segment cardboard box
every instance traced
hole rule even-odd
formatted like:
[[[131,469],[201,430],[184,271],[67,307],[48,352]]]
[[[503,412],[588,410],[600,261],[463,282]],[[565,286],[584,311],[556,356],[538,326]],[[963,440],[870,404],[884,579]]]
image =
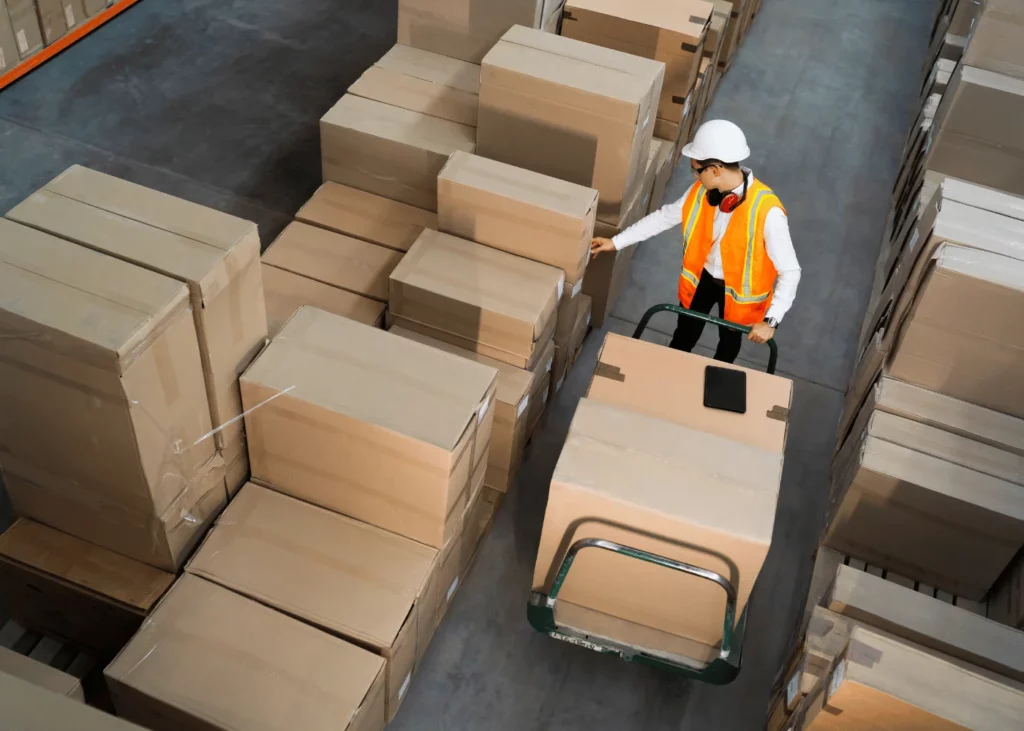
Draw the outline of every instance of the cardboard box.
[[[108,3],[107,0],[83,0],[84,9],[88,16],[91,17],[106,9]]]
[[[309,278],[325,284],[385,303],[388,299],[388,278],[404,256],[401,252],[303,223],[295,222],[286,227],[261,258],[265,264]]]
[[[105,497],[78,489],[69,489],[65,484],[39,469],[22,466],[16,471],[4,463],[3,477],[15,514],[45,524],[62,532],[165,571],[176,573],[209,526],[227,503],[228,497],[225,485],[225,466],[221,456],[213,456],[207,464],[198,469],[193,481],[158,515],[143,509],[132,509]]]
[[[427,625],[435,599],[427,595],[428,589],[436,590],[434,575],[438,568],[438,550],[250,483],[243,488],[188,564],[188,572],[218,584],[382,656],[386,662],[385,693],[388,719],[393,718],[407,690],[414,669],[421,656],[420,627]]]
[[[43,39],[45,45],[50,45],[67,33],[68,27],[64,12],[62,0],[35,0]]]
[[[436,178],[451,154],[458,150],[474,152],[476,148],[476,133],[473,127],[353,95],[347,94],[325,114],[320,123],[323,178],[427,210],[436,210],[437,200]]]
[[[18,42],[11,24],[11,20],[4,6],[0,5],[0,73],[7,72],[20,62],[20,55],[18,47]]]
[[[68,31],[82,24],[88,17],[82,0],[61,0],[62,8]]]
[[[556,326],[553,339],[556,344],[566,345],[572,337],[572,331],[576,322],[582,300],[586,295],[582,295],[583,281],[581,279],[574,284],[566,286],[559,301],[556,317]]]
[[[985,251],[944,244],[929,264],[927,273],[890,356],[890,373],[895,378],[941,392],[954,398],[1019,417],[1024,417],[1024,380],[1007,376],[1019,367],[1024,345],[1024,335],[1011,325],[1024,311],[1024,261]],[[964,311],[963,302],[972,302],[972,307]]]
[[[981,600],[1024,542],[1024,506],[1020,501],[1021,486],[873,435],[870,430],[850,448],[846,464],[836,468],[831,522],[823,543],[833,549],[966,598]]]
[[[703,55],[712,59],[713,65],[717,66],[721,56],[732,21],[733,3],[726,0],[711,0],[713,4],[713,10],[708,29]]]
[[[5,219],[0,221],[0,322],[7,336],[0,341],[0,372],[7,387],[0,394],[0,411],[21,415],[0,428],[4,469],[17,473],[44,469],[51,489],[90,496],[159,515],[194,482],[201,467],[214,455],[210,416],[195,327],[189,308],[187,288],[182,283]]]
[[[564,285],[564,273],[558,269],[446,234],[426,230],[392,274],[390,284],[390,313],[397,322],[409,328],[475,351],[518,367],[530,369],[536,364],[554,331],[556,310]]]
[[[379,656],[201,578],[186,574],[176,583],[132,641],[104,671],[118,715],[155,731],[210,730],[237,731],[266,731],[288,727],[300,717],[302,728],[310,731],[332,729],[379,731],[385,726],[385,662]]]
[[[16,46],[21,59],[26,59],[44,46],[41,29],[36,10],[34,0],[6,0],[7,11],[15,37]]]
[[[793,384],[789,379],[733,365],[723,364],[704,357],[647,342],[609,333],[605,338],[587,395],[590,399],[720,436],[782,455],[786,444],[789,411],[792,402]],[[745,373],[747,384],[747,412],[740,414],[705,407],[703,402],[705,370],[709,366],[732,368]],[[663,387],[668,382],[675,386],[668,390]]]
[[[399,44],[397,44],[348,88],[348,93],[407,109],[472,127],[476,127],[479,102],[479,65]]]
[[[963,61],[965,65],[984,69],[1024,80],[1024,50],[1020,41],[1024,34],[1024,8],[1013,0],[984,0],[980,2],[961,2],[965,12],[970,12],[970,8],[978,8],[969,31],[969,42],[964,52]],[[956,33],[958,29],[951,26],[951,32]]]
[[[589,328],[591,317],[592,300],[586,295],[580,295],[581,305],[574,314],[574,319],[570,334],[564,344],[556,342],[551,379],[551,395],[552,399],[559,392],[575,361],[583,344],[583,340]]]
[[[567,0],[563,14],[561,35],[664,63],[665,73],[657,113],[658,118],[677,123],[683,119],[683,105],[695,82],[714,5],[704,0],[648,0],[642,4],[624,0]]]
[[[174,581],[173,575],[26,519],[19,519],[0,538],[0,589],[7,609],[24,626],[45,635],[56,637],[77,647],[89,648],[102,657],[112,657],[127,643],[157,601]]]
[[[893,727],[931,729],[979,728],[1012,730],[1018,725],[1024,708],[1024,689],[1010,680],[1005,680],[927,649],[864,627],[856,627],[851,630],[849,648],[826,680],[825,704],[828,708],[802,727],[814,731],[836,728],[834,720],[840,713],[848,728]]]
[[[527,418],[527,438],[531,438],[540,424],[550,398],[550,390],[552,371],[550,368],[544,374],[536,396],[532,396]],[[552,348],[552,356],[551,361],[553,367],[554,352]]]
[[[238,378],[262,346],[268,334],[260,263],[260,242],[256,224],[80,166],[73,166],[10,211],[8,217],[186,284],[188,291],[213,425],[218,430],[210,437],[230,465],[246,458]]]
[[[398,43],[472,62],[477,64],[509,28],[517,25],[540,28],[544,15],[544,0],[492,0],[482,3],[477,0],[398,0]]]
[[[1001,75],[992,71],[962,65],[953,73],[933,123],[932,139],[924,165],[928,169],[967,181],[991,187],[1018,195],[1024,195],[1024,141],[1014,120],[1024,115],[1024,79]]]
[[[570,545],[583,538],[602,538],[712,570],[726,577],[738,591],[737,617],[743,610],[770,546],[782,461],[781,455],[673,423],[585,399],[580,402],[552,480],[533,580],[534,590],[547,591]],[[722,638],[725,592],[715,583],[609,552],[593,550],[578,554],[557,598],[559,601],[713,648]]]
[[[408,251],[424,228],[437,229],[436,213],[420,209],[360,190],[330,182],[322,184],[315,194],[296,214],[296,220],[308,224],[375,243],[402,252]]]
[[[641,183],[653,133],[654,120],[664,74],[664,64],[539,31],[518,27],[509,30],[482,62],[478,149],[482,156],[598,190],[600,197],[597,218],[617,226],[628,212],[628,205]]]
[[[575,364],[579,357],[586,337],[590,329],[592,314],[592,299],[586,295],[582,295],[579,309],[578,309],[572,337],[570,341],[572,352],[570,363],[570,367]]]
[[[438,181],[438,224],[441,231],[564,270],[567,286],[581,281],[588,260],[599,196],[596,190],[478,156],[456,151],[441,172]]]
[[[19,678],[38,687],[82,703],[86,702],[80,679],[42,662],[0,646],[0,674]]]
[[[656,150],[653,163],[654,169],[654,183],[647,212],[648,215],[662,206],[665,192],[675,167],[674,150],[674,145],[668,141],[655,139],[653,145]]]
[[[503,362],[396,325],[389,332],[474,361],[495,369],[497,373],[497,386],[495,396],[494,423],[484,486],[503,492],[508,491],[523,459],[529,408],[535,398],[538,387],[547,371],[540,366],[553,358],[554,348],[553,342],[548,344],[548,356],[531,371],[518,368]]]
[[[454,518],[465,508],[472,467],[491,437],[496,371],[359,323],[308,307],[301,307],[241,379],[253,478],[285,493],[438,548],[443,546],[454,530]]]
[[[78,700],[64,697],[38,685],[5,672],[0,672],[0,705],[4,710],[4,721],[6,726],[24,731],[144,731],[142,728],[86,705]]]
[[[730,15],[730,21],[726,27],[719,58],[719,66],[725,70],[729,68],[742,40],[742,31],[743,19],[742,14],[746,0],[737,0],[733,5]]]
[[[369,325],[380,328],[384,323],[386,304],[288,271],[264,264],[263,274],[269,335],[274,337],[301,306],[307,305]]]
[[[848,566],[840,565],[837,570],[834,582],[826,598],[826,605],[831,610],[907,640],[914,642],[1006,677],[1024,681],[1024,634],[961,608]]]

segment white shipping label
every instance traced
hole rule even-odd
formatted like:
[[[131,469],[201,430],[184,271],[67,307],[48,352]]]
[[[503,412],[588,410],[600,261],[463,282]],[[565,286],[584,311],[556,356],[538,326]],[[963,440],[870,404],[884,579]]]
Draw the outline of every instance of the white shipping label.
[[[545,389],[542,394],[542,403],[546,404],[549,398],[549,390]]]
[[[75,26],[75,19],[73,9],[70,5],[65,5],[64,8],[65,18],[69,30]]]
[[[519,417],[525,412],[528,407],[529,403],[529,395],[526,395],[523,399],[518,408],[516,416]]]
[[[457,589],[459,582],[459,576],[456,576],[449,587],[447,591],[446,598],[446,602],[450,603],[452,597]]]
[[[491,396],[488,397],[483,404],[478,413],[477,420],[479,425],[483,421],[489,408],[491,400]]]
[[[20,53],[24,54],[29,51],[29,46],[26,35],[24,29],[18,29],[16,36],[17,43]]]
[[[797,698],[799,692],[801,672],[798,670],[793,676],[787,686],[786,697],[786,701],[787,707],[792,707]]]
[[[910,240],[908,244],[908,252],[913,252],[919,240],[919,230],[915,228],[913,235]]]
[[[834,695],[838,690],[845,679],[846,664],[846,660],[845,660],[839,664],[834,672],[829,684],[828,692],[826,700]]]
[[[585,319],[585,327],[589,327],[591,322],[591,313],[588,313]]]
[[[548,360],[548,361],[545,367],[545,371],[549,373],[552,371],[553,365],[553,357]]]
[[[581,291],[583,282],[582,279],[576,283],[573,287],[571,295],[572,297],[576,297]]]
[[[401,685],[398,694],[398,698],[400,702],[406,693],[410,684],[411,680],[411,670],[405,677]]]
[[[5,58],[3,53],[3,49],[1,47],[0,50],[0,70],[4,70],[7,66]]]
[[[564,292],[564,283],[565,285],[564,273],[560,278],[558,283],[557,292],[557,300],[561,300]]]
[[[559,379],[557,383],[556,382],[555,391],[558,392],[561,388],[565,378],[563,375],[563,377]]]

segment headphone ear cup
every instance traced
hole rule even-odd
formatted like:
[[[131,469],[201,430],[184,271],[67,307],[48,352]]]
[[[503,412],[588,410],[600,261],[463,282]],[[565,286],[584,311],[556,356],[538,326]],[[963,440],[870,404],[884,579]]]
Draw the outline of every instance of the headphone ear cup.
[[[729,193],[722,197],[718,205],[721,211],[725,213],[730,213],[738,207],[742,199],[734,193]]]
[[[721,203],[723,198],[723,194],[720,190],[714,189],[709,189],[706,194],[706,202],[713,207],[718,207]]]

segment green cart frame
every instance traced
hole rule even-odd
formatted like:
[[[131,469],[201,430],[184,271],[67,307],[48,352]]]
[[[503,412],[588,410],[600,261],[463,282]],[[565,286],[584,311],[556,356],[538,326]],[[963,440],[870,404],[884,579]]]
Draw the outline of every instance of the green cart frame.
[[[584,538],[570,545],[548,593],[532,592],[527,611],[528,620],[535,629],[554,638],[604,654],[616,655],[625,660],[672,672],[713,685],[725,685],[734,681],[740,672],[747,614],[746,608],[736,622],[737,590],[728,579],[717,572],[607,540],[596,538]],[[714,583],[721,587],[726,597],[722,641],[718,657],[707,663],[627,645],[590,634],[587,631],[556,623],[555,612],[559,593],[578,554],[585,549],[607,551],[656,565]],[[651,307],[641,319],[633,335],[639,340],[653,316],[661,312],[671,312],[748,334],[751,328],[670,304]],[[774,373],[777,362],[777,345],[773,338],[766,343],[771,349],[767,372]]]

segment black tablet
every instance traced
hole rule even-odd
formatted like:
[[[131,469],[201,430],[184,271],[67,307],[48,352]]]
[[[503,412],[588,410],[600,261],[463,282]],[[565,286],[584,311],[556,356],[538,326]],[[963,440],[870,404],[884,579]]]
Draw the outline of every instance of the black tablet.
[[[728,411],[742,414],[746,412],[746,371],[713,366],[707,366],[705,372],[704,407]]]

